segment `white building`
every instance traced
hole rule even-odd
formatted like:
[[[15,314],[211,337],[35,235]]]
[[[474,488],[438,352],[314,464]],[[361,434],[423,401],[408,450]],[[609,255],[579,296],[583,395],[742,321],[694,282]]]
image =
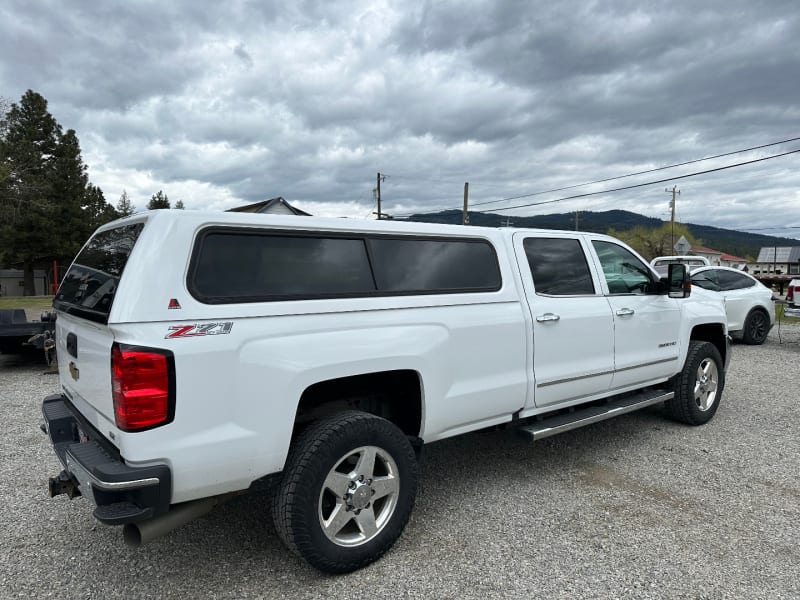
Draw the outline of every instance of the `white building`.
[[[7,296],[20,297],[24,295],[24,271],[16,269],[0,269],[0,296]],[[45,270],[34,270],[34,281],[35,295],[39,296],[48,294],[48,279]]]

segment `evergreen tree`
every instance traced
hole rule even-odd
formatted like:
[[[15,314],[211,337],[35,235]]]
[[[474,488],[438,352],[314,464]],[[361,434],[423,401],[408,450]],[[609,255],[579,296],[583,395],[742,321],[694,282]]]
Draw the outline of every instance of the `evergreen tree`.
[[[52,260],[70,261],[96,226],[116,217],[116,211],[106,203],[101,190],[88,182],[87,168],[82,161],[79,142],[74,129],[64,133],[55,118],[48,112],[46,98],[28,89],[18,104],[12,104],[0,126],[0,258],[24,266],[24,295],[34,295],[33,271],[36,266],[48,267]]]
[[[158,193],[153,195],[147,206],[148,210],[163,209],[167,209],[171,208],[170,203],[166,194],[161,190],[159,190]]]
[[[84,215],[87,225],[86,230],[87,232],[83,239],[84,242],[93,231],[102,225],[120,216],[115,208],[106,201],[102,190],[98,187],[90,183],[85,190],[84,201]]]
[[[35,262],[60,255],[61,249],[57,209],[53,202],[51,178],[62,128],[47,110],[47,101],[40,95],[28,89],[18,105],[13,103],[6,116],[6,130],[0,141],[0,162],[5,168],[7,175],[0,198],[0,245],[6,259],[23,264],[25,295],[34,295],[33,269]]]
[[[134,214],[136,209],[130,200],[126,190],[123,190],[122,194],[116,206],[116,211],[120,217],[125,217]]]
[[[55,151],[50,180],[51,185],[50,194],[51,204],[56,215],[59,230],[58,243],[53,252],[54,255],[65,256],[74,256],[91,233],[89,220],[84,213],[86,202],[85,198],[88,182],[87,168],[82,160],[79,142],[74,130],[70,129],[61,136]]]
[[[176,203],[174,207],[176,209],[182,210],[186,208],[185,207],[183,201],[179,199]]]

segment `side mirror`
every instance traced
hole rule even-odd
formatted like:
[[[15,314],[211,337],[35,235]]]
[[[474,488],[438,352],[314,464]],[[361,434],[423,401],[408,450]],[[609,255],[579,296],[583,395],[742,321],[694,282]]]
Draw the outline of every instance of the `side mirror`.
[[[691,282],[686,265],[677,263],[669,265],[667,278],[668,282],[668,294],[670,298],[686,298],[690,296],[691,292]]]

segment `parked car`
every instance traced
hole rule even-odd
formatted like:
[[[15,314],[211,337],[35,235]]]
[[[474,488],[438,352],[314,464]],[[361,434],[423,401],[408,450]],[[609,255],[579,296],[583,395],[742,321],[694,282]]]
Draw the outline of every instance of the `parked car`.
[[[708,267],[690,269],[692,285],[721,294],[724,297],[730,335],[742,339],[746,344],[762,345],[775,321],[775,312],[772,291],[747,273],[728,267]]]
[[[787,306],[784,309],[784,315],[788,317],[800,318],[800,279],[795,278],[790,281],[788,285],[786,297]]]

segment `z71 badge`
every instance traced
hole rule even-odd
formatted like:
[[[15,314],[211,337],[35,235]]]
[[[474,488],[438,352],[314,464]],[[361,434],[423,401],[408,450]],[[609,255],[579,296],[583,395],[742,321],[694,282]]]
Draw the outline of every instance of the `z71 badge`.
[[[227,334],[231,332],[233,326],[233,322],[218,322],[214,323],[197,324],[181,325],[171,325],[165,339],[192,337]]]

